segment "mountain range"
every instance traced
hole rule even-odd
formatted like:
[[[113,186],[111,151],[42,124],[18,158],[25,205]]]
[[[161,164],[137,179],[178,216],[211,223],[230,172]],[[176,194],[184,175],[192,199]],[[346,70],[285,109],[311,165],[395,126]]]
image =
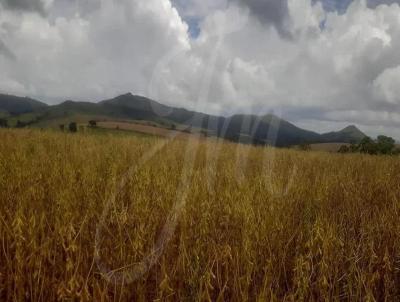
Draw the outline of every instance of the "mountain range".
[[[239,114],[228,117],[216,116],[164,105],[148,98],[127,93],[114,98],[102,101],[98,103],[66,101],[57,105],[48,105],[44,103],[30,98],[20,97],[4,94],[0,94],[0,117],[7,119],[11,122],[18,120],[20,125],[27,125],[35,127],[57,126],[63,122],[72,121],[79,118],[79,122],[87,122],[91,120],[130,121],[150,121],[167,128],[183,127],[187,129],[198,129],[210,136],[222,137],[228,140],[244,143],[276,145],[282,147],[307,143],[356,143],[362,140],[366,135],[355,126],[349,126],[340,131],[321,134],[300,128],[291,123],[272,114],[262,115],[251,115]]]
[[[24,98],[11,95],[0,94],[0,112],[7,114],[13,115],[17,115],[32,112],[47,107],[47,104],[38,101],[24,96]]]

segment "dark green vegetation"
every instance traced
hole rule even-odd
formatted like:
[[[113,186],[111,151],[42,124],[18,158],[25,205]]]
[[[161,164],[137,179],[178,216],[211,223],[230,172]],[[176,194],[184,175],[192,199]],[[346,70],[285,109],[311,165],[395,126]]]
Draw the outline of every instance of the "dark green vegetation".
[[[1,118],[0,121],[0,127],[3,128],[7,128],[8,126],[8,120],[3,118]]]
[[[71,122],[69,125],[69,131],[72,132],[77,132],[78,130],[78,128],[76,122]]]
[[[395,142],[393,138],[381,135],[375,140],[369,137],[365,137],[361,140],[359,144],[352,144],[349,146],[344,145],[339,149],[339,153],[362,153],[374,155],[380,154],[385,155],[395,155],[400,154],[400,149],[396,147]]]
[[[230,117],[215,116],[179,108],[169,107],[147,98],[133,95],[131,93],[97,103],[67,101],[58,105],[48,106],[40,102],[27,98],[22,98],[5,95],[0,96],[0,111],[5,115],[4,119],[10,127],[24,127],[28,126],[44,128],[50,127],[55,128],[75,122],[74,123],[94,126],[95,121],[149,121],[168,129],[174,129],[178,127],[187,131],[191,129],[198,129],[207,136],[213,136],[222,137],[235,142],[248,143],[262,145],[289,146],[294,145],[320,143],[358,143],[366,136],[354,126],[350,126],[340,131],[321,134],[299,128],[291,123],[271,114],[261,116],[253,115],[234,115]]]

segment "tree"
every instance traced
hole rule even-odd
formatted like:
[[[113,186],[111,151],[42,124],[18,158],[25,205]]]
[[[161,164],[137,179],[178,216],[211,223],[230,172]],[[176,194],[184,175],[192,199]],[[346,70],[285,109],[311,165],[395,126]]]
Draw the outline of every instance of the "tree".
[[[92,127],[96,127],[97,126],[97,122],[94,120],[90,120],[89,122],[89,126]]]
[[[361,141],[358,148],[361,153],[374,154],[378,154],[378,152],[379,152],[377,143],[376,143],[369,137],[364,137]]]
[[[379,153],[384,154],[391,154],[393,151],[395,147],[395,141],[393,138],[382,135],[381,135],[377,137],[377,148]]]
[[[375,155],[376,154],[399,154],[400,150],[396,149],[395,141],[393,138],[382,135],[378,136],[376,141],[375,141],[369,137],[364,137],[358,145],[352,144],[346,149],[343,145],[339,150],[340,153],[353,152],[357,152]]]
[[[338,151],[340,153],[348,153],[350,152],[350,148],[346,145],[342,145],[342,147],[341,145]]]
[[[22,122],[19,120],[17,120],[16,127],[17,128],[22,128],[26,126],[26,123]]]
[[[78,128],[77,130],[77,123],[75,122],[71,122],[69,125],[69,131],[74,133],[77,132]]]
[[[7,119],[0,119],[0,128],[8,128],[8,123]]]
[[[350,152],[355,153],[353,152],[358,152],[359,150],[359,146],[357,144],[353,143],[351,143],[349,149]]]
[[[302,143],[299,147],[300,150],[305,151],[310,151],[311,149],[311,145],[307,143]]]
[[[400,155],[400,149],[399,148],[395,148],[392,152],[392,155]]]

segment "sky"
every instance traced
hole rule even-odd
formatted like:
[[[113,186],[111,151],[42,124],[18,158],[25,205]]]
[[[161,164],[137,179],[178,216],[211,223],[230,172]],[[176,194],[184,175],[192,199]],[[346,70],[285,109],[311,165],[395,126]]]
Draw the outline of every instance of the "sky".
[[[352,123],[371,136],[385,134],[400,139],[400,0],[0,0],[0,92],[36,98],[53,105],[68,99],[79,101],[100,101],[128,92],[149,97],[166,104],[225,116],[237,113],[267,114],[272,112],[302,127],[319,132],[338,130]]]

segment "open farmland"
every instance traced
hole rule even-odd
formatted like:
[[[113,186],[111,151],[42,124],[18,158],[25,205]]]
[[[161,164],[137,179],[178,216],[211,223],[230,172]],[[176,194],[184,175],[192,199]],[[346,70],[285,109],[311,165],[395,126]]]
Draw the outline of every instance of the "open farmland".
[[[350,146],[350,144],[346,143],[322,143],[318,144],[310,144],[311,150],[316,151],[334,152],[338,152],[341,146]]]
[[[350,154],[345,155],[247,146],[214,140],[197,141],[190,138],[170,141],[163,138],[59,133],[51,131],[27,130],[0,130],[0,300],[41,301],[67,300],[194,301],[395,301],[400,299],[400,163],[397,157]]]
[[[102,121],[97,123],[98,127],[106,129],[115,129],[131,131],[155,136],[164,137],[171,137],[188,138],[192,136],[193,134],[189,132],[185,132],[179,129],[177,130],[173,130],[165,127],[157,126],[155,124],[151,125],[135,122],[113,121]],[[199,138],[204,140],[205,136],[198,131],[193,133]]]

